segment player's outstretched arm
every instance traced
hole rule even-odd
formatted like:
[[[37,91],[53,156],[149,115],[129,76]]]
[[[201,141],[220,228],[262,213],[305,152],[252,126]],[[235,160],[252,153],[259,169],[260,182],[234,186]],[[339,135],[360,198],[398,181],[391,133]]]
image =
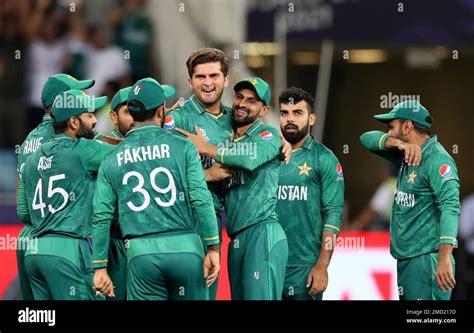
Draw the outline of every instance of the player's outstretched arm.
[[[360,141],[363,146],[370,151],[397,165],[401,165],[404,160],[409,165],[416,166],[420,164],[422,155],[421,154],[421,149],[419,145],[407,143],[388,134],[381,131],[370,131],[360,135]]]
[[[208,190],[200,160],[196,148],[191,142],[186,144],[185,151],[187,163],[186,168],[187,183],[191,205],[196,215],[205,243],[207,246],[219,244],[218,227],[211,194]]]
[[[191,143],[187,143],[185,150],[187,163],[186,166],[186,175],[189,192],[190,201],[199,225],[204,242],[208,249],[203,266],[203,275],[207,280],[208,288],[216,279],[220,270],[219,257],[219,248],[218,244],[220,243],[217,220],[214,209],[212,197],[207,187],[204,174],[196,147]]]
[[[93,243],[93,269],[105,268],[107,267],[108,259],[108,254],[110,242],[110,228],[117,205],[117,194],[113,188],[109,177],[106,170],[106,165],[104,164],[100,169],[98,174],[96,188],[94,193],[93,206],[92,231]]]
[[[344,181],[338,159],[331,153],[327,152],[318,155],[319,163],[320,167],[319,174],[321,186],[322,200],[322,211],[324,222],[320,254],[316,263],[310,272],[307,279],[307,288],[310,288],[309,294],[312,296],[322,293],[326,290],[328,283],[328,268],[334,249],[336,239],[339,233],[342,222],[342,216],[344,204]]]
[[[439,241],[438,265],[435,274],[436,279],[439,286],[442,291],[453,289],[456,284],[452,267],[451,257],[453,249],[457,242],[458,224],[460,216],[460,201],[459,180],[455,163],[449,156],[442,154],[438,154],[430,163],[428,170],[428,181],[436,199],[436,203],[440,212]],[[441,170],[450,170],[451,171],[442,173]]]
[[[310,288],[309,295],[313,297],[324,292],[328,285],[328,267],[334,250],[336,237],[335,233],[328,231],[323,231],[321,248],[320,250],[320,254],[316,263],[313,267],[308,275],[306,287]]]

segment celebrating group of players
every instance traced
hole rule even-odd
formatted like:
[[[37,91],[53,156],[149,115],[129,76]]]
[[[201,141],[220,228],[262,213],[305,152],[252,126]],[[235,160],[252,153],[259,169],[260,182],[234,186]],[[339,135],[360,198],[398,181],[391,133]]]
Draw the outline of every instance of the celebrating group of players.
[[[263,123],[262,119],[270,110],[270,86],[258,76],[242,80],[234,85],[234,100],[231,108],[221,104],[222,93],[229,83],[227,58],[221,50],[206,47],[192,53],[186,63],[189,74],[188,84],[193,93],[185,102],[169,110],[164,102],[176,94],[175,89],[150,78],[141,79],[132,86],[120,90],[112,99],[110,117],[116,128],[108,135],[94,133],[95,111],[107,104],[107,97],[89,97],[84,91],[94,84],[93,80],[80,81],[64,74],[54,75],[45,83],[42,94],[45,115],[42,123],[30,133],[21,147],[18,162],[18,215],[25,224],[19,239],[29,246],[19,246],[17,252],[20,283],[24,299],[47,300],[75,299],[164,300],[212,300],[216,297],[220,260],[221,229],[224,212],[227,220],[226,229],[229,236],[228,267],[232,300],[302,300],[321,299],[328,283],[328,267],[340,229],[344,200],[344,180],[341,166],[333,153],[310,135],[310,128],[316,121],[313,98],[300,88],[288,88],[278,96],[282,137],[276,129]],[[455,192],[460,196],[455,164],[434,137],[418,141],[418,123],[429,119],[421,105],[403,103],[379,120],[390,123],[390,133],[368,132],[360,138],[365,147],[400,166],[399,186],[395,197],[392,221],[392,254],[398,259],[399,281],[406,299],[447,299],[454,284],[454,263],[451,254],[457,231]],[[439,162],[446,169],[442,179],[434,179]],[[433,155],[434,163],[424,162]]]

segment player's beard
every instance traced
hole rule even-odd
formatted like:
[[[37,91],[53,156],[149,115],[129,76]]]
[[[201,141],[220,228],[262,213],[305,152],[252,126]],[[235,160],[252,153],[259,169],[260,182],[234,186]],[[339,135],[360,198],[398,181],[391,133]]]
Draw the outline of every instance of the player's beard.
[[[126,137],[125,136],[132,127],[133,125],[133,123],[129,126],[122,124],[119,118],[117,118],[118,122],[117,121],[118,131],[122,136]]]
[[[91,128],[87,127],[79,118],[80,123],[80,127],[77,132],[76,135],[77,138],[93,139],[94,137],[94,133],[93,131],[95,124],[90,127]]]
[[[308,134],[310,126],[308,121],[308,123],[302,129],[298,129],[297,125],[293,124],[288,124],[282,129],[282,133],[285,139],[291,144],[295,144],[299,142]],[[295,128],[298,130],[290,133],[286,131],[289,128]]]
[[[250,110],[249,110],[245,108],[240,108],[243,109],[247,112],[247,116],[243,118],[240,118],[236,117],[235,112],[235,108],[233,111],[233,122],[236,127],[242,127],[248,125],[252,123],[257,119],[257,115],[252,116],[250,113]]]

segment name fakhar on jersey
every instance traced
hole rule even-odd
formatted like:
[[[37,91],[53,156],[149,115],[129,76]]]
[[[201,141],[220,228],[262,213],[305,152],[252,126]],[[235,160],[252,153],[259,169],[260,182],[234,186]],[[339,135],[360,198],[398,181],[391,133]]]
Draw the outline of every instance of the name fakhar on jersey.
[[[151,160],[166,158],[170,158],[170,149],[168,144],[160,144],[162,145],[144,146],[125,150],[116,154],[117,158],[118,166],[129,163],[134,163]]]
[[[307,196],[308,190],[307,186],[287,185],[279,185],[278,188],[277,200],[300,201],[307,201]]]
[[[394,201],[399,205],[409,207],[414,207],[416,202],[414,194],[401,191],[397,188],[396,188],[395,192]]]

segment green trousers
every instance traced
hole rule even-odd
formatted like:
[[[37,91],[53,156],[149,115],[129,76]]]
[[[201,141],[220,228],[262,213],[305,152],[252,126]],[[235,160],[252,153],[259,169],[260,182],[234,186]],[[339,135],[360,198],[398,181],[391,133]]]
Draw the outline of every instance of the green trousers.
[[[26,271],[28,275],[35,300],[106,300],[103,296],[96,294],[93,288],[93,275],[91,247],[87,240],[57,235],[46,235],[38,238],[37,249],[27,249],[25,256]]]
[[[16,253],[17,257],[17,262],[19,282],[23,300],[34,300],[33,293],[28,275],[26,271],[25,262],[25,253],[27,248],[28,240],[26,240],[30,237],[32,226],[27,224],[23,227],[18,236],[18,241]]]
[[[114,285],[114,289],[115,297],[111,298],[107,297],[107,300],[126,300],[127,280],[127,256],[126,251],[125,244],[124,240],[119,238],[111,237],[110,240],[110,245],[108,255],[108,263],[107,270],[108,274],[112,281]]]
[[[323,295],[322,293],[312,297],[309,294],[310,288],[306,287],[307,278],[312,268],[312,266],[308,267],[287,267],[286,270],[284,286],[283,291],[283,300],[322,300]]]
[[[163,235],[130,239],[128,243],[127,255],[128,259],[127,292],[127,300],[209,300],[209,294],[203,274],[203,264],[204,252],[201,240],[197,233],[178,233],[167,233]]]
[[[278,222],[272,221],[259,223],[248,228],[235,235],[229,244],[228,255],[228,270],[231,289],[231,295],[233,300],[281,300],[284,282],[286,265],[288,257],[288,245],[286,236],[281,226]]]
[[[450,300],[452,291],[446,291],[442,292],[435,278],[435,274],[438,263],[438,252],[418,256],[413,258],[397,260],[397,273],[398,287],[400,300]],[[454,258],[451,256],[451,261],[454,275],[455,267]]]

